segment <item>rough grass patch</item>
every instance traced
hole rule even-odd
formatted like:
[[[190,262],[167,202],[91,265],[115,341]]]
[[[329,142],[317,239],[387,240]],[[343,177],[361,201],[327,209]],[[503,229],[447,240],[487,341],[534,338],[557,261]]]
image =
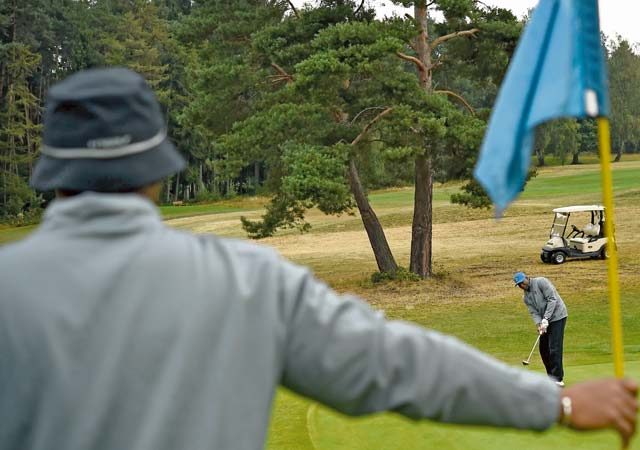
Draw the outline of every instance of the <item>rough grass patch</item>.
[[[403,267],[398,267],[396,271],[392,272],[376,272],[371,275],[371,279],[372,283],[377,284],[386,282],[407,281],[414,282],[421,281],[421,277],[414,273]]]

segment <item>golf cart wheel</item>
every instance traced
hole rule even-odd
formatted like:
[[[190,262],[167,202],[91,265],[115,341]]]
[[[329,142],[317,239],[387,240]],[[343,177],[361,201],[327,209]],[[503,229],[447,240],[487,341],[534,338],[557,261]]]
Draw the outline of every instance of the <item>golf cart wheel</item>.
[[[607,245],[603,246],[600,252],[600,259],[605,260],[609,258],[609,253],[606,246]]]
[[[554,252],[552,255],[552,260],[554,264],[560,264],[564,263],[566,259],[566,255],[563,252],[559,251],[558,252]]]
[[[545,263],[549,263],[550,261],[550,254],[546,252],[541,252],[540,257],[542,262]]]

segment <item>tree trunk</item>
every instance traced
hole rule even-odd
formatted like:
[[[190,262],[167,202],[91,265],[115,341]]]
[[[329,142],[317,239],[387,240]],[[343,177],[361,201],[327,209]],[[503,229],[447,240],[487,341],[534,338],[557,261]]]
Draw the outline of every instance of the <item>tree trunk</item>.
[[[419,24],[420,28],[418,36],[415,39],[415,49],[418,59],[424,64],[425,70],[423,71],[419,71],[419,76],[420,86],[427,91],[432,91],[431,47],[430,49],[428,30],[428,12],[425,0],[420,0],[415,3],[414,9],[415,21]]]
[[[619,162],[621,159],[623,150],[625,143],[623,140],[618,147],[617,151],[616,152],[616,156],[613,162]]]
[[[425,147],[425,153],[416,157],[415,162],[415,181],[414,212],[412,224],[412,231],[410,265],[410,270],[422,278],[426,278],[432,275],[432,163],[427,149]],[[428,38],[428,12],[425,0],[416,1],[414,9],[415,18],[420,27],[419,34],[416,38],[415,43],[417,58],[423,63],[426,70],[419,72],[421,87],[429,93],[432,89],[431,66],[431,50]]]
[[[535,152],[537,160],[537,163],[538,167],[542,167],[545,166],[545,162],[543,150],[541,149],[536,149]]]
[[[172,202],[171,201],[171,178],[173,177],[170,177],[165,180],[166,193],[165,191],[165,201],[168,203]]]
[[[175,185],[174,200],[174,201],[178,201],[179,200],[179,196],[180,178],[180,173],[179,171],[176,175]]]
[[[254,175],[255,183],[254,190],[254,194],[257,194],[260,181],[260,163],[255,161],[254,166]]]
[[[31,176],[33,168],[33,161],[34,157],[32,155],[32,142],[31,138],[32,126],[31,128],[32,123],[30,119],[28,105],[24,104],[24,113],[26,129],[25,137],[26,143],[26,148],[28,169],[29,177]],[[34,151],[35,154],[35,148]]]
[[[11,26],[11,37],[10,42],[12,43],[16,41],[17,29],[17,0],[14,0],[12,4],[13,9],[12,7]]]
[[[433,185],[431,161],[427,156],[419,155],[415,161],[416,168],[415,185],[414,210],[413,218],[410,267],[411,271],[423,278],[431,276],[432,272],[432,207]]]
[[[203,164],[201,163],[199,164],[198,179],[198,192],[201,193],[205,193],[206,189],[206,186],[204,181]]]
[[[354,160],[351,159],[349,165],[349,180],[352,193],[354,197],[361,216],[362,221],[366,231],[380,272],[385,272],[394,273],[397,269],[397,265],[393,256],[382,227],[375,213],[372,209],[362,186]]]
[[[578,165],[580,164],[579,157],[579,152],[574,152],[573,155],[571,164],[574,165]]]
[[[4,94],[4,90],[5,74],[4,76],[5,70],[5,66],[4,62],[0,62],[0,102],[2,101]],[[43,97],[38,97],[41,98]]]

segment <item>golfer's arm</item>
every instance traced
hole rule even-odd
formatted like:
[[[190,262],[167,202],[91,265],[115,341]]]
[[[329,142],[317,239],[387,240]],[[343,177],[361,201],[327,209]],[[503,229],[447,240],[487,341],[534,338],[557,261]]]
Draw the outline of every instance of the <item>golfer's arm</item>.
[[[533,305],[530,305],[525,302],[525,304],[529,312],[532,319],[536,325],[540,323],[542,319],[542,318],[538,313],[536,309]]]
[[[549,320],[552,316],[558,302],[553,288],[549,283],[550,282],[545,282],[542,286],[541,291],[546,301],[546,307],[543,318]]]
[[[412,418],[428,418],[445,422],[492,425],[545,430],[557,420],[559,400],[558,388],[545,377],[509,367],[452,338],[407,323],[387,321],[364,303],[354,298],[340,297],[325,286],[308,278],[296,289],[297,298],[288,318],[287,344],[282,381],[285,386],[348,414],[358,415],[391,409]]]

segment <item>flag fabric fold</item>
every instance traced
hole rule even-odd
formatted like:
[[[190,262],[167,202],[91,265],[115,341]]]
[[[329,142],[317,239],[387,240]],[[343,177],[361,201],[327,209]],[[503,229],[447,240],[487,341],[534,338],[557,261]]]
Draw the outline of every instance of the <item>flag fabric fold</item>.
[[[499,214],[515,199],[523,188],[531,160],[535,127],[546,121],[563,117],[573,117],[577,118],[607,116],[609,112],[608,85],[604,53],[601,43],[597,0],[541,0],[522,35],[503,82],[491,115],[474,174],[496,206]]]

